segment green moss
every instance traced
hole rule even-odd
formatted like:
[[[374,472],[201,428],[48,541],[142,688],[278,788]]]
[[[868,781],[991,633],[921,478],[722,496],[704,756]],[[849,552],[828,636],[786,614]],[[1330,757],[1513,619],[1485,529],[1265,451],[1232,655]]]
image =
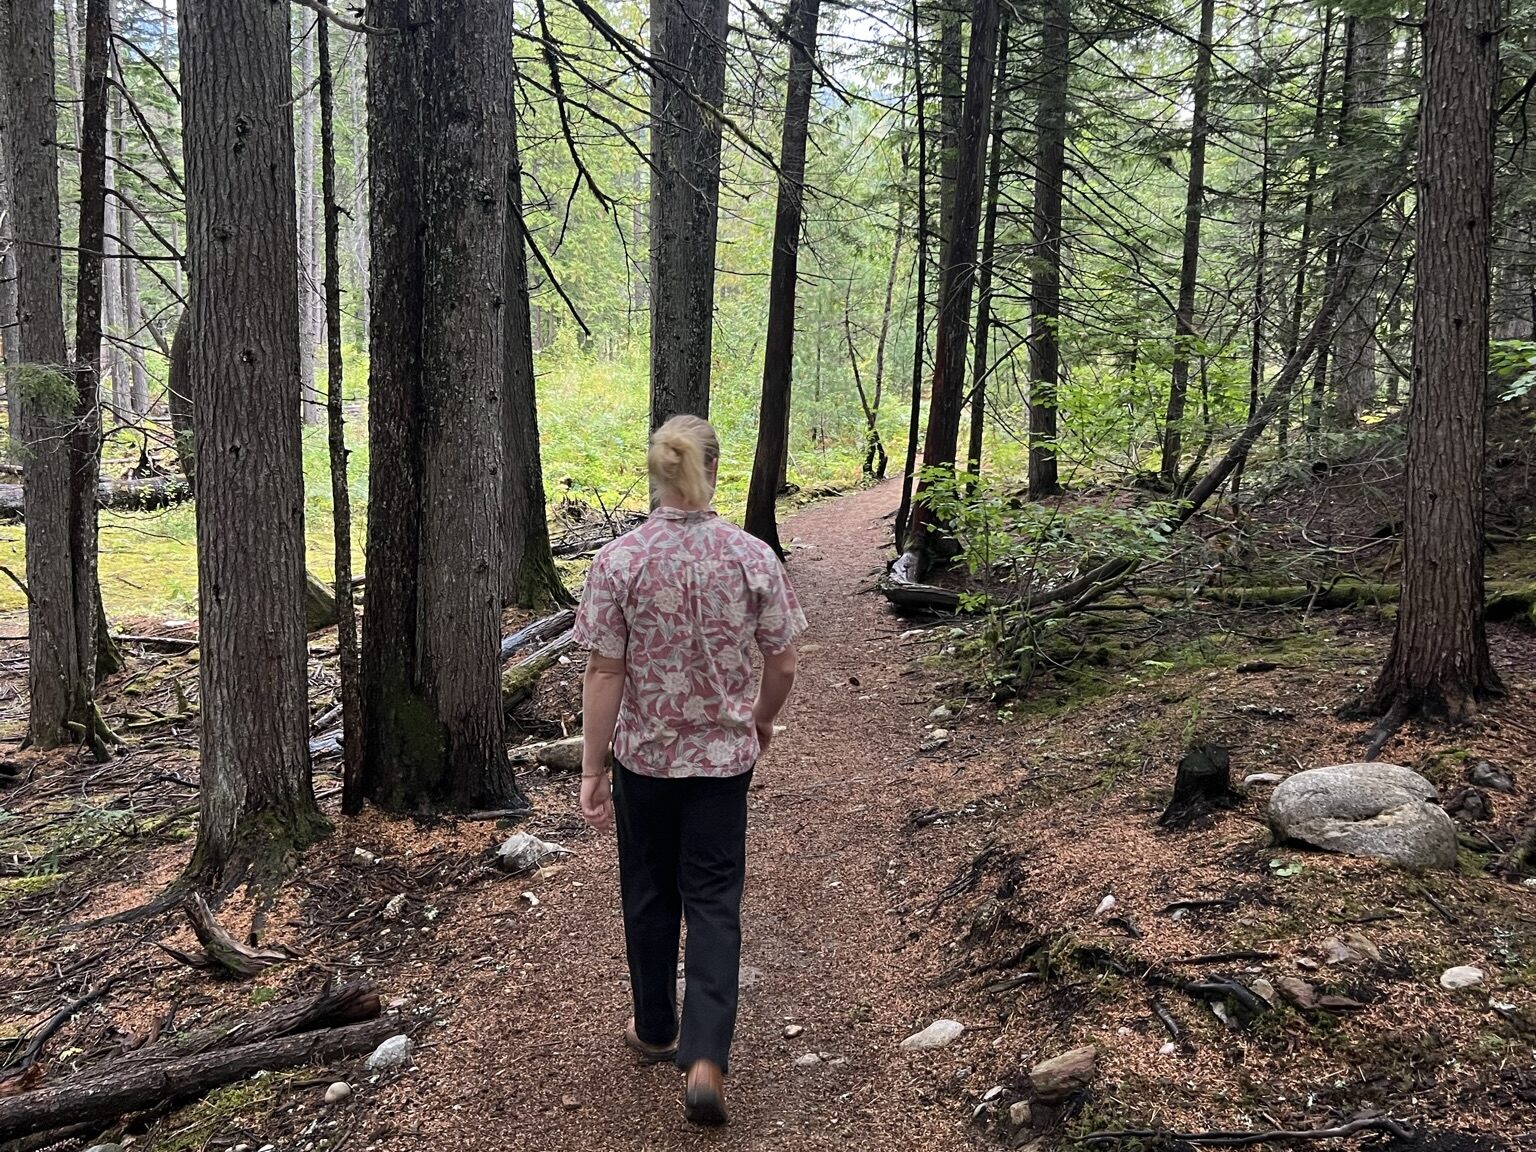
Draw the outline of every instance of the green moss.
[[[12,877],[0,879],[0,906],[27,897],[49,893],[56,889],[67,877],[67,873],[51,872],[36,875]]]
[[[54,366],[34,364],[19,364],[7,370],[10,386],[16,389],[23,404],[32,408],[45,418],[55,420],[67,419],[74,412],[78,397],[75,383],[64,371]]]
[[[201,1152],[211,1144],[217,1136],[234,1131],[258,1128],[275,1104],[278,1088],[290,1078],[263,1074],[248,1080],[214,1090],[200,1101],[178,1111],[151,1132],[147,1146],[149,1152]]]

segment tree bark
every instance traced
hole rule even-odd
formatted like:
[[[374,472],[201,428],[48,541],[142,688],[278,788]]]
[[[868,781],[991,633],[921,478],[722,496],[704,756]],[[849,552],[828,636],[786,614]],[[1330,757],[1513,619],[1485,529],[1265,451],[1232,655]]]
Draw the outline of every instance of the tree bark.
[[[1386,102],[1395,19],[1391,15],[1351,18],[1343,106],[1339,129],[1339,158],[1346,175],[1337,199],[1345,219],[1353,219],[1380,200],[1393,149],[1385,137]],[[1342,238],[1340,259],[1356,270],[1351,298],[1341,307],[1337,330],[1332,343],[1332,386],[1331,423],[1338,428],[1352,428],[1375,398],[1377,389],[1376,333],[1379,317],[1379,287],[1377,282],[1382,265],[1380,226],[1373,215],[1361,229]]]
[[[729,5],[723,0],[656,0],[651,12],[652,52],[663,74],[651,80],[651,300],[650,405],[652,429],[679,413],[708,418],[722,126],[713,110],[723,105]]]
[[[178,7],[182,61],[188,269],[191,284],[189,374],[198,384],[196,428],[201,709],[201,816],[190,874],[204,880],[272,868],[325,833],[327,826],[314,799],[308,750],[304,606],[304,500],[299,422],[299,320],[288,5],[226,5],[216,0],[184,0]]]
[[[1071,0],[1047,0],[1042,28],[1041,69],[1036,120],[1036,175],[1034,195],[1033,272],[1030,289],[1029,394],[1030,434],[1028,491],[1032,499],[1046,498],[1059,492],[1057,391],[1060,381],[1060,308],[1062,223],[1070,65]]]
[[[514,808],[523,802],[506,757],[498,671],[503,545],[505,260],[511,142],[510,9],[494,0],[372,0],[366,22],[392,31],[368,37],[373,310],[370,367],[370,522],[364,624],[364,792],[387,810]]]
[[[791,0],[785,20],[790,56],[780,157],[780,167],[769,286],[767,328],[756,449],[747,500],[744,528],[784,556],[776,519],[776,498],[787,459],[794,346],[798,254],[802,228],[805,169],[820,0]]]
[[[72,739],[70,724],[88,726],[94,691],[96,609],[95,506],[99,420],[94,372],[90,372],[88,395],[79,390],[81,375],[70,375],[63,314],[56,134],[53,7],[47,0],[12,0],[8,68],[14,132],[13,207],[17,240],[19,349],[25,363],[12,373],[12,384],[21,394],[22,433],[27,453],[24,471],[29,632],[29,740],[35,747],[54,747]],[[82,206],[82,226],[91,226],[91,206],[95,211],[96,252],[103,223],[105,119],[105,37],[98,12],[93,39],[102,50],[92,72],[92,97],[104,113],[81,157],[89,167],[82,183],[95,186]],[[100,306],[100,259],[85,262],[82,280],[94,284],[96,309]]]
[[[1420,109],[1416,255],[1414,380],[1410,398],[1401,602],[1392,649],[1374,691],[1374,706],[1389,715],[1418,713],[1455,722],[1473,716],[1478,701],[1502,690],[1485,636],[1483,590],[1485,413],[1488,346],[1494,129],[1499,70],[1500,0],[1426,0],[1423,38],[1425,87]]]
[[[911,33],[909,46],[913,71],[917,145],[917,258],[912,372],[907,436],[901,495],[894,527],[894,538],[898,551],[905,552],[909,546],[913,491],[916,481],[916,463],[921,426],[922,394],[925,361],[929,226],[927,193],[928,161],[925,95],[922,80],[921,34],[918,0],[911,0]]]
[[[1215,0],[1202,0],[1201,18],[1193,96],[1193,110],[1183,246],[1169,402],[1166,417],[1160,473],[1163,482],[1172,489],[1180,480],[1183,423],[1187,399],[1190,361],[1197,336],[1194,322],[1200,255],[1200,237],[1204,211],[1206,150],[1209,133],[1209,107],[1212,79]]]
[[[505,384],[502,416],[506,458],[503,506],[504,525],[503,602],[533,610],[573,604],[556,566],[550,539],[540,441],[522,188],[522,168],[515,111],[508,118],[510,163],[507,179],[507,206],[505,274],[507,285],[504,334]]]
[[[1334,23],[1331,5],[1325,8],[1311,135],[1311,147],[1308,154],[1302,213],[1302,228],[1298,248],[1294,293],[1288,331],[1287,360],[1294,354],[1300,341],[1315,219],[1318,167],[1326,121],[1328,83]],[[1290,403],[1288,399],[1276,417],[1278,454],[1283,458],[1287,455],[1289,443]]]
[[[315,191],[316,98],[317,48],[318,26],[325,19],[305,12],[303,18],[308,24],[298,51],[300,70],[300,91],[293,110],[297,121],[296,156],[298,259],[298,288],[300,308],[300,360],[301,418],[308,426],[327,420],[325,398],[317,384],[316,354],[321,342],[319,319],[321,315],[316,289],[320,282],[317,254],[317,209]]]
[[[956,460],[967,354],[972,292],[974,286],[986,146],[996,55],[999,14],[997,0],[977,0],[972,24],[953,223],[935,343],[935,365],[923,459],[924,467],[953,471]],[[909,547],[926,557],[934,550],[931,537],[935,522],[922,494],[927,485],[920,484]]]
[[[1006,10],[1000,18],[991,137],[986,184],[982,252],[978,269],[977,302],[968,450],[966,458],[968,474],[979,477],[981,471],[985,422],[987,386],[991,370],[990,344],[993,294],[992,287],[996,241],[1002,150],[1004,145],[1010,17]]]
[[[342,707],[343,811],[352,816],[362,811],[362,774],[364,738],[356,614],[353,607],[352,526],[348,464],[349,453],[345,443],[343,337],[341,316],[340,207],[337,199],[333,77],[330,54],[329,21],[321,19],[316,30],[321,152],[321,172],[324,230],[324,294],[326,327],[328,448],[332,494],[334,592],[337,609],[339,693]]]
[[[181,313],[173,333],[168,368],[168,397],[171,422],[177,455],[184,475],[190,485],[195,487],[196,473],[195,426],[195,387],[191,376],[189,359],[191,342],[190,327],[191,309],[187,308]]]
[[[946,269],[949,265],[954,226],[955,200],[961,144],[959,139],[964,113],[965,89],[962,16],[959,6],[964,0],[942,0],[940,7],[939,80],[940,108],[939,165],[939,269]]]
[[[102,237],[102,251],[105,263],[102,289],[104,341],[101,357],[111,387],[103,387],[103,402],[108,399],[119,420],[132,411],[131,374],[120,341],[124,335],[124,316],[122,294],[122,263],[118,238],[123,235],[122,218],[124,214],[121,201],[115,198],[117,161],[121,154],[121,94],[114,91],[109,94],[109,121],[106,146],[108,159],[105,169],[105,182],[108,193],[106,212],[111,225]]]
[[[882,405],[886,371],[886,356],[895,308],[895,290],[900,269],[905,229],[905,199],[898,196],[897,212],[880,326],[876,344],[871,416],[868,425],[868,440],[863,467],[863,474],[884,481],[888,466],[888,456],[879,431],[878,418]],[[901,147],[903,185],[909,169],[907,145],[903,140]]]
[[[21,363],[19,351],[19,323],[17,315],[17,267],[13,202],[11,156],[13,141],[11,110],[10,83],[0,79],[0,365],[10,369]],[[7,375],[5,383],[7,426],[4,454],[7,461],[18,462],[22,459],[20,391]],[[11,40],[11,2],[0,3],[0,53],[8,53]],[[8,55],[0,57],[10,67]]]

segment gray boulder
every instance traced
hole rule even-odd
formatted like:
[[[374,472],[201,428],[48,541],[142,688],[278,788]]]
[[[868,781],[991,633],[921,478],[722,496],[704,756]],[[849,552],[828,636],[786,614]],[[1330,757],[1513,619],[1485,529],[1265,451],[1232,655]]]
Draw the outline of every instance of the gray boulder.
[[[1349,855],[1375,858],[1413,869],[1453,869],[1456,865],[1457,836],[1454,823],[1438,804],[1435,787],[1418,773],[1396,765],[1363,763],[1322,767],[1292,775],[1276,788],[1268,806],[1267,819],[1278,837]]]

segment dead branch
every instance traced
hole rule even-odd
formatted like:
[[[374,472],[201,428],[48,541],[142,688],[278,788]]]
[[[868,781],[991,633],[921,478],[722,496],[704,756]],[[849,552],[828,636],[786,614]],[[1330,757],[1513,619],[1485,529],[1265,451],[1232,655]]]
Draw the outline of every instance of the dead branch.
[[[184,952],[162,942],[158,945],[176,960],[195,968],[216,968],[233,977],[243,979],[256,976],[269,967],[290,961],[294,958],[285,951],[252,948],[239,942],[218,923],[201,893],[192,893],[182,907],[203,950],[201,954]]]
[[[1354,1121],[1334,1128],[1305,1130],[1274,1130],[1255,1132],[1233,1132],[1211,1131],[1184,1133],[1151,1129],[1104,1131],[1092,1133],[1082,1138],[1081,1142],[1086,1145],[1116,1143],[1134,1140],[1162,1140],[1208,1146],[1243,1147],[1271,1142],[1340,1139],[1366,1132],[1383,1133],[1405,1142],[1415,1139],[1414,1129],[1384,1116]]]

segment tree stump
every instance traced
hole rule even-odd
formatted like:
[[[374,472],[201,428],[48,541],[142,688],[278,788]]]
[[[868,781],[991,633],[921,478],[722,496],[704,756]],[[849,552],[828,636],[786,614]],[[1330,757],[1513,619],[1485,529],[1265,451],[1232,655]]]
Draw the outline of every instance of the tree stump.
[[[1186,751],[1178,766],[1173,797],[1159,821],[1165,827],[1183,827],[1214,810],[1231,807],[1238,797],[1230,782],[1230,754],[1226,747],[1213,744],[1196,744]]]

